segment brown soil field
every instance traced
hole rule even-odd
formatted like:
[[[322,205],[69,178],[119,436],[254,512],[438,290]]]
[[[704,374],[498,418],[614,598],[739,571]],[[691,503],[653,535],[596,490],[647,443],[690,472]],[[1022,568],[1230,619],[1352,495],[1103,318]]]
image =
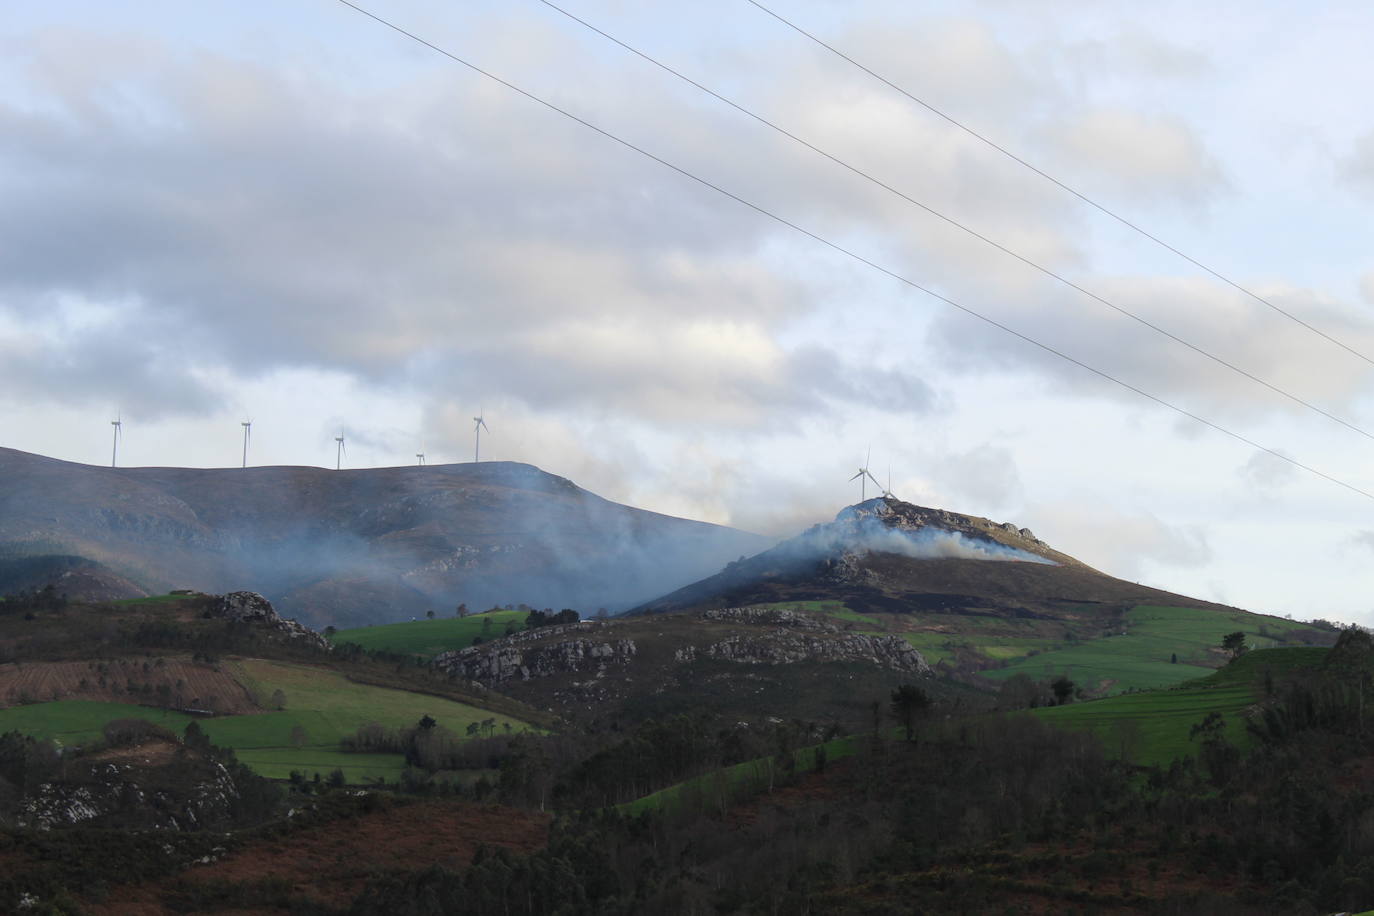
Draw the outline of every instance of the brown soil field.
[[[188,656],[130,657],[82,661],[0,663],[0,708],[35,702],[73,699],[112,702],[150,704],[172,708],[208,708],[220,714],[238,714],[255,712],[261,709],[250,692],[224,668],[191,661]]]
[[[290,881],[294,896],[311,898],[329,906],[344,908],[360,893],[371,873],[392,870],[420,870],[435,865],[459,869],[469,864],[479,845],[500,846],[524,854],[545,846],[551,815],[500,806],[460,801],[429,801],[395,807],[302,830],[235,851],[208,865],[194,865],[179,874],[159,881],[113,888],[104,900],[83,905],[90,916],[160,916],[177,912],[164,902],[177,883],[234,884],[274,879]],[[270,907],[232,910],[240,916],[275,916],[287,910]]]

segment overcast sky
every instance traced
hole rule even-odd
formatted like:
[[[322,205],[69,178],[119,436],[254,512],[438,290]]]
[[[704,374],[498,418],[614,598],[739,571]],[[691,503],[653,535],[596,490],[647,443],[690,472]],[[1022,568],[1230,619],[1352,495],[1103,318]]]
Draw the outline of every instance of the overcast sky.
[[[861,493],[848,479],[872,447],[871,468],[903,499],[1028,526],[1049,543],[1117,576],[1266,612],[1374,623],[1374,502],[1148,401],[989,326],[546,109],[333,1],[52,2],[9,9],[0,25],[0,430],[4,445],[79,462],[109,463],[111,419],[124,419],[121,465],[238,465],[242,419],[254,421],[250,463],[332,465],[342,429],[351,467],[471,460],[473,415],[486,412],[483,457],[531,462],[619,502],[784,536],[830,516]],[[1223,274],[1363,353],[1374,357],[1374,118],[1370,4],[1123,2],[764,2],[884,76]],[[369,0],[360,5],[739,197],[1126,382],[1351,485],[1374,492],[1374,441],[1245,379],[1005,255],[626,52],[536,0]],[[567,0],[566,9],[874,177],[1168,331],[1362,429],[1374,431],[1374,368],[1109,219],[740,0],[669,3]]]

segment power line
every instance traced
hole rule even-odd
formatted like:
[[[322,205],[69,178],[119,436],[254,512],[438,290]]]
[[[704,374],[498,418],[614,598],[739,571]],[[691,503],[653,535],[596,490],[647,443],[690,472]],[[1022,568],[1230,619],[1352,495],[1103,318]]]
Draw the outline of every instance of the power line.
[[[337,0],[341,4],[544,107],[569,119],[614,142],[841,254],[985,323],[1131,392],[1253,448],[1271,455],[1298,468],[1374,501],[1374,494],[1303,463],[1275,449],[1267,447],[1118,378],[916,282],[685,169],[529,91],[522,88],[348,0]]]
[[[1113,302],[905,193],[871,174],[845,161],[612,35],[549,0],[537,0],[541,3],[591,31],[815,153],[1020,262],[1180,345],[1247,379],[1374,442],[1374,434],[1256,375]]]
[[[745,1],[820,46],[829,51],[943,120],[1043,178],[1090,206],[1207,273],[1213,277],[1373,366],[1374,359],[1212,268],[1031,163],[893,82],[801,27],[756,0]]]

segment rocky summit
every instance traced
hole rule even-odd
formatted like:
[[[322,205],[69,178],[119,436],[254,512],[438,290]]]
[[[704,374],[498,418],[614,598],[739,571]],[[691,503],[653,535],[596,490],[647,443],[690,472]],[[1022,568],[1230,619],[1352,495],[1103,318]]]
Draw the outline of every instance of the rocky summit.
[[[1109,616],[1139,604],[1221,607],[1107,576],[1047,544],[1025,527],[882,497],[844,508],[833,521],[821,524],[756,555],[730,564],[722,572],[648,602],[632,612],[647,613],[813,601],[836,601],[855,611],[891,614],[931,613],[1053,620],[1063,617]]]

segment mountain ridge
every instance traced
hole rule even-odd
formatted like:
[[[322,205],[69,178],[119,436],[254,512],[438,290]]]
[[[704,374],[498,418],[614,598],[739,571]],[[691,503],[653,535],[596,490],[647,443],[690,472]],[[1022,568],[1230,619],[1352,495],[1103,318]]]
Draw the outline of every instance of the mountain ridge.
[[[314,623],[386,622],[465,602],[473,607],[516,602],[618,610],[719,568],[726,561],[772,542],[751,533],[620,505],[528,464],[500,462],[344,470],[286,466],[216,469],[182,468],[102,468],[0,448],[0,555],[23,557],[66,555],[84,557],[149,592],[185,588],[217,593],[245,587],[268,594],[287,612]]]

